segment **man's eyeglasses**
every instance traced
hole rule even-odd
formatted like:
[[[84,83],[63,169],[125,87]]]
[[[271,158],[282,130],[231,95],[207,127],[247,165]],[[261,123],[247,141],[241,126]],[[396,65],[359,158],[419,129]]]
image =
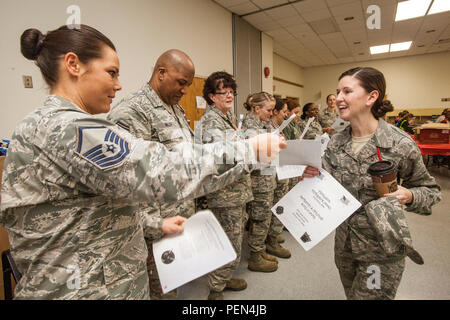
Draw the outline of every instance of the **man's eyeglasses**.
[[[221,95],[225,96],[229,95],[234,96],[238,95],[236,94],[238,93],[233,90],[228,90],[230,91],[218,92],[214,93],[217,95]]]

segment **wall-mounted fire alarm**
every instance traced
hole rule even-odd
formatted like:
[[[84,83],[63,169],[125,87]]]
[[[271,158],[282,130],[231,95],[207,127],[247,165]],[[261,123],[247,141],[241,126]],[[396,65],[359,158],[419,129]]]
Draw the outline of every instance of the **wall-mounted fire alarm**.
[[[270,68],[269,67],[265,67],[264,70],[265,79],[266,78],[268,78],[270,74]]]

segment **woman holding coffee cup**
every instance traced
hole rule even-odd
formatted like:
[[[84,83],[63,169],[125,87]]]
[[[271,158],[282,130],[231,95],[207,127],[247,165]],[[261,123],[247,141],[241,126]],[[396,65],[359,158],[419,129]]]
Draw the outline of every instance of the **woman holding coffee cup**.
[[[351,122],[347,128],[333,136],[323,157],[323,166],[350,192],[363,204],[358,210],[336,229],[335,242],[335,261],[348,299],[394,299],[405,266],[406,246],[399,245],[395,252],[389,251],[379,237],[380,232],[369,213],[369,209],[384,210],[394,203],[402,216],[402,205],[406,205],[406,210],[426,215],[431,214],[431,207],[441,199],[440,188],[424,166],[419,149],[412,139],[403,131],[385,122],[380,118],[393,109],[391,103],[385,99],[386,83],[383,74],[378,70],[367,67],[361,68],[357,67],[344,72],[339,78],[337,93],[337,105],[341,119]],[[377,269],[380,281],[371,284],[373,273]],[[401,182],[397,187],[397,176]]]

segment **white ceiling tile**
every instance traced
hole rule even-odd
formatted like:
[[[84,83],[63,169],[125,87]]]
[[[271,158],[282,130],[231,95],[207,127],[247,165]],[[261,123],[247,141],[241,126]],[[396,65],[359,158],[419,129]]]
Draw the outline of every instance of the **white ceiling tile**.
[[[362,18],[363,16],[363,12],[362,8],[361,3],[362,2],[358,1],[354,2],[348,3],[333,7],[330,12],[335,16],[340,16],[344,15],[349,16],[355,16],[355,18]]]
[[[250,24],[257,23],[263,23],[269,21],[267,20],[272,21],[264,12],[261,12],[257,13],[243,17],[243,19],[250,23]]]
[[[241,4],[250,2],[247,0],[212,0],[215,2],[226,8],[227,8]]]
[[[309,22],[327,19],[332,17],[331,14],[328,9],[326,9],[322,10],[313,11],[303,14],[301,13],[302,16],[305,21]]]
[[[376,5],[380,7],[383,7],[395,5],[396,7],[398,1],[396,0],[362,0],[362,5],[364,9],[368,9],[366,8],[371,5]],[[404,1],[405,0],[401,0],[399,1]]]
[[[344,58],[338,58],[339,62],[342,63],[349,63],[354,62],[354,58],[352,57],[348,57]]]
[[[450,23],[445,30],[441,33],[440,38],[446,38],[450,37]]]
[[[353,2],[355,2],[355,0],[326,0],[327,3],[329,7],[341,6],[341,5]]]
[[[238,15],[242,15],[257,11],[260,9],[254,5],[254,4],[250,2],[245,2],[247,3],[243,3],[236,6],[229,7],[228,9],[232,12]]]
[[[346,45],[346,42],[342,34],[343,33],[337,32],[336,33],[332,33],[320,36],[323,42],[327,44],[327,46],[335,46]]]
[[[288,0],[251,0],[251,2],[252,2],[260,8],[263,9],[268,8],[282,4],[287,3],[288,3]]]
[[[298,2],[293,4],[294,7],[302,14],[313,11],[322,10],[327,9],[327,5],[325,1],[323,0],[306,0],[304,1]]]
[[[301,24],[299,25],[294,25],[286,27],[285,29],[289,31],[289,32],[293,34],[312,33],[313,31],[311,27],[307,24]]]
[[[298,25],[305,24],[305,22],[303,18],[299,15],[296,13],[298,15],[280,19],[279,18],[278,22],[281,26],[286,27]]]
[[[281,7],[275,8],[265,11],[266,14],[270,16],[274,19],[281,19],[290,17],[294,16],[298,16],[298,12],[294,9],[292,5],[287,5]]]

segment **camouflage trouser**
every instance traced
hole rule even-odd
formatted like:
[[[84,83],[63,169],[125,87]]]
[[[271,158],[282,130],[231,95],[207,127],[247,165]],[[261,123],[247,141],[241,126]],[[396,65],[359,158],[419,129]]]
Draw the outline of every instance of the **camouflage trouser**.
[[[155,239],[149,240],[151,239],[145,238],[146,242],[149,252],[147,263],[147,267],[150,287],[150,293],[151,299],[163,299],[172,300],[177,299],[178,294],[177,289],[175,289],[165,294],[162,293],[162,289],[160,283],[159,277],[153,255],[152,248],[152,244]],[[162,218],[166,218],[178,215],[188,218],[194,214],[195,214],[195,200],[186,200],[171,204],[164,204],[161,208],[160,214]]]
[[[264,251],[266,248],[265,241],[267,237],[271,222],[272,214],[271,209],[273,205],[274,193],[272,190],[272,192],[260,193],[253,193],[254,200],[250,202],[249,211],[249,216],[250,226],[248,234],[248,242],[251,252],[257,252]]]
[[[289,181],[290,180],[286,179],[285,180],[277,181],[277,187],[274,192],[274,196],[273,205],[275,205],[289,190]],[[279,220],[273,213],[272,216],[271,221],[268,233],[271,237],[272,236],[276,237],[282,233],[283,229],[283,225]]]
[[[236,207],[210,208],[223,228],[233,246],[237,256],[235,260],[223,266],[208,274],[208,283],[211,290],[218,292],[223,291],[226,285],[226,282],[230,280],[234,272],[238,267],[241,257],[241,250],[245,224],[248,218],[245,209],[245,205]]]
[[[394,299],[405,267],[405,257],[390,259],[387,256],[385,260],[364,261],[356,260],[353,255],[349,239],[348,238],[343,249],[335,252],[335,262],[340,274],[341,281],[343,285],[347,299],[352,300],[381,300]]]

